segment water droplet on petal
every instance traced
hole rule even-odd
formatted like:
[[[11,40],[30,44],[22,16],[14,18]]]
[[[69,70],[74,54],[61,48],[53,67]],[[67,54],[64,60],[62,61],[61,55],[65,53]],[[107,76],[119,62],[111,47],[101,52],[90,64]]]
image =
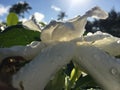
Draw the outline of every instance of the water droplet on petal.
[[[113,75],[117,75],[118,72],[116,68],[112,68],[111,71],[111,72]]]
[[[118,40],[117,43],[120,44],[120,40]]]

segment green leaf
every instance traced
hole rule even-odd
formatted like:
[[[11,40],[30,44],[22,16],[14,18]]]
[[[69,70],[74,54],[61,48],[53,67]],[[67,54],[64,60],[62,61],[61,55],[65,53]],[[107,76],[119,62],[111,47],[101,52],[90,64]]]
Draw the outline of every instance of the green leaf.
[[[86,88],[90,88],[88,87],[93,88],[94,87],[99,88],[98,86],[92,78],[88,75],[87,76],[81,77],[76,81],[76,86],[75,84],[74,90],[77,90],[79,87],[79,90],[81,89],[82,90],[84,89],[87,90]],[[101,90],[102,89],[100,89],[100,90]]]
[[[69,77],[70,76],[66,76],[65,79],[65,90],[71,90],[70,82]]]
[[[76,81],[77,81],[81,74],[81,72],[78,67],[74,67],[71,72],[70,79],[70,86],[73,87]]]
[[[73,83],[74,82],[78,79],[81,74],[81,72],[78,68],[74,67],[76,68],[73,68],[71,72],[70,79]]]
[[[45,27],[47,25],[43,22],[39,22],[39,24],[43,27]]]
[[[37,32],[30,30],[27,29],[22,26],[18,25],[14,25],[16,26],[10,26],[7,28],[2,32],[0,32],[0,47],[9,47],[17,45],[25,45],[31,43],[33,41],[40,41],[40,32]]]
[[[8,26],[15,25],[18,23],[18,16],[14,13],[9,13],[7,17],[7,24]]]

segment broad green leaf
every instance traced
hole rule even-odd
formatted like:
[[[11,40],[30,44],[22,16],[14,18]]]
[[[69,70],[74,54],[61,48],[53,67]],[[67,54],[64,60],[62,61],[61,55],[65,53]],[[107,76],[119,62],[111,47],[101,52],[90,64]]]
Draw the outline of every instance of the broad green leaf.
[[[15,25],[18,23],[18,16],[14,13],[9,13],[7,17],[7,24],[8,26]]]
[[[70,76],[70,80],[74,82],[75,81],[78,79],[81,74],[81,71],[77,68],[76,67],[74,68],[73,69]]]
[[[33,41],[40,41],[40,32],[36,32],[31,30],[26,29],[22,26],[18,25],[14,26],[11,26],[6,29],[4,30],[6,31],[0,32],[0,47],[10,47],[16,45],[25,45],[31,43]]]
[[[83,89],[88,90],[85,88],[93,88],[94,87],[99,88],[98,86],[92,78],[88,75],[87,76],[81,77],[77,80],[75,85],[74,90],[85,90]],[[100,90],[102,89],[98,89]]]
[[[67,76],[65,78],[65,90],[72,90],[70,89],[74,88],[76,82],[80,76],[81,74],[81,72],[77,66],[75,66],[72,70],[70,76],[71,77]]]
[[[78,67],[74,67],[71,72],[70,79],[70,85],[71,87],[74,86],[75,82],[77,81],[81,74],[81,72]]]

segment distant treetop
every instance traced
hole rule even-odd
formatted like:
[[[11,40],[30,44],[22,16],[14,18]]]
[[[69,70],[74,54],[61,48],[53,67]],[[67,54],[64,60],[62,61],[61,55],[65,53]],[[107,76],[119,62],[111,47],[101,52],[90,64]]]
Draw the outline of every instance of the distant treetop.
[[[9,10],[9,12],[13,12],[17,14],[19,16],[24,18],[24,13],[26,12],[30,12],[28,11],[32,9],[32,8],[28,3],[24,1],[25,2],[19,2],[15,4],[13,4]]]

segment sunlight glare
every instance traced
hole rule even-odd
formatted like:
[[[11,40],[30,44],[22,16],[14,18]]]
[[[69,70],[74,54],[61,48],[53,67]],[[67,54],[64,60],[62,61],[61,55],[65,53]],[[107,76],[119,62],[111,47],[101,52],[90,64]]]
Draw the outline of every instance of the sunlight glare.
[[[74,12],[75,11],[79,12],[79,15],[80,13],[79,11],[81,10],[82,13],[82,11],[83,9],[89,6],[91,1],[92,0],[68,0],[70,1],[67,0],[69,4],[68,3],[69,7],[68,12],[69,13],[73,12],[72,15]],[[82,10],[80,9],[83,8],[82,9]]]
[[[86,4],[89,0],[71,0],[71,5],[73,6]]]
[[[70,6],[74,8],[80,6],[85,6],[92,0],[70,0],[69,3]]]

